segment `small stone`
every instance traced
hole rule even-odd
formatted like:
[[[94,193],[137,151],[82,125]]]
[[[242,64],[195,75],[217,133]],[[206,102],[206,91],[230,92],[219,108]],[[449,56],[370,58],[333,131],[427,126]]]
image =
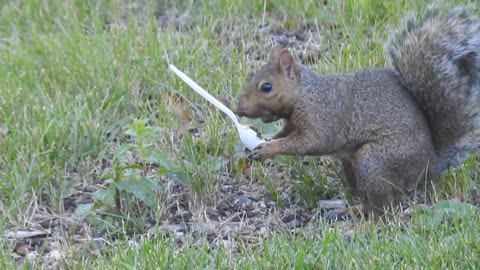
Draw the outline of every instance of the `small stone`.
[[[14,252],[22,256],[25,256],[29,251],[28,247],[25,245],[21,245],[23,246],[16,247],[14,250]]]
[[[286,223],[285,222],[285,226],[289,229],[292,229],[303,226],[303,222],[299,219],[295,218],[290,221]]]
[[[253,210],[248,212],[247,215],[250,218],[258,216],[262,214],[262,212],[258,207],[257,209],[253,209]]]
[[[333,209],[339,209],[344,208],[346,207],[344,202],[342,201],[344,200],[319,200],[318,203],[318,207],[322,209],[328,210]]]
[[[242,195],[235,197],[233,200],[233,204],[234,206],[239,208],[240,209],[244,209],[249,208],[252,206],[253,202],[248,196],[244,195]]]

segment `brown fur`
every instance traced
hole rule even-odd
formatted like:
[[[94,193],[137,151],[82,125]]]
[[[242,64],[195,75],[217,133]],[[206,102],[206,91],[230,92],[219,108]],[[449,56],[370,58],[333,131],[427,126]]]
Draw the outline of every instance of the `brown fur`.
[[[395,35],[389,51],[394,68],[365,68],[355,72],[330,76],[315,73],[304,66],[294,61],[289,51],[279,46],[274,46],[270,62],[260,68],[247,85],[237,107],[237,113],[241,116],[261,118],[264,123],[283,119],[284,127],[272,140],[260,145],[254,150],[253,159],[262,160],[279,155],[332,155],[342,162],[345,172],[346,182],[355,194],[359,196],[367,211],[381,213],[385,207],[398,203],[410,190],[423,189],[438,178],[449,165],[461,163],[471,149],[479,145],[478,137],[480,108],[480,21],[459,8],[446,15],[431,10],[418,22],[408,22],[406,30]],[[272,92],[266,93],[259,90],[264,81],[273,84]]]

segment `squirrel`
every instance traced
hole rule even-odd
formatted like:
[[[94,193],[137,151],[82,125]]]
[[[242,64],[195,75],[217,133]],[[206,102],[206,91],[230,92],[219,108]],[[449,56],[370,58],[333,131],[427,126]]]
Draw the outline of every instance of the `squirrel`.
[[[443,12],[437,7],[431,5],[421,18],[410,17],[405,20],[403,28],[393,31],[386,49],[390,62],[388,67],[370,67],[336,75],[321,75],[295,61],[289,50],[278,44],[273,47],[270,60],[248,79],[244,93],[240,96],[236,112],[241,117],[257,118],[266,123],[283,120],[283,128],[270,140],[257,146],[250,157],[260,161],[280,155],[313,156],[329,155],[338,159],[343,167],[346,185],[361,201],[362,212],[367,215],[381,216],[388,207],[398,206],[408,193],[421,188],[426,188],[439,179],[442,173],[450,167],[460,165],[471,152],[480,145],[480,20],[465,7],[454,8],[449,12]]]

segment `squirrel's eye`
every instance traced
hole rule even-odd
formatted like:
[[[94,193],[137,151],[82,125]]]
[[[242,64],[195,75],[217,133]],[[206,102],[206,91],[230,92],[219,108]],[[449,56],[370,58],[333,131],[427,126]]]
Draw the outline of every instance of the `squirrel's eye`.
[[[265,93],[266,93],[270,92],[273,88],[272,84],[268,82],[263,83],[260,88],[260,90]]]

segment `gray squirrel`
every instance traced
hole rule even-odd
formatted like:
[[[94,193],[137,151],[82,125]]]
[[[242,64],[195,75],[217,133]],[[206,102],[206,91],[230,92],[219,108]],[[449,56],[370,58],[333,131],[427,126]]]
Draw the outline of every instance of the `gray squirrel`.
[[[458,7],[446,12],[431,6],[420,19],[410,18],[405,21],[403,27],[392,34],[387,51],[392,68],[369,67],[348,73],[333,75],[324,75],[316,73],[296,61],[288,49],[278,45],[273,48],[270,61],[259,69],[247,84],[236,109],[237,115],[253,118],[259,118],[264,122],[283,121],[283,127],[271,140],[261,144],[253,151],[252,159],[263,160],[280,155],[328,155],[338,158],[343,165],[347,186],[362,200],[362,210],[368,214],[381,215],[386,207],[396,205],[410,192],[434,183],[447,168],[461,164],[471,151],[479,146],[480,114],[480,20],[465,7]]]

